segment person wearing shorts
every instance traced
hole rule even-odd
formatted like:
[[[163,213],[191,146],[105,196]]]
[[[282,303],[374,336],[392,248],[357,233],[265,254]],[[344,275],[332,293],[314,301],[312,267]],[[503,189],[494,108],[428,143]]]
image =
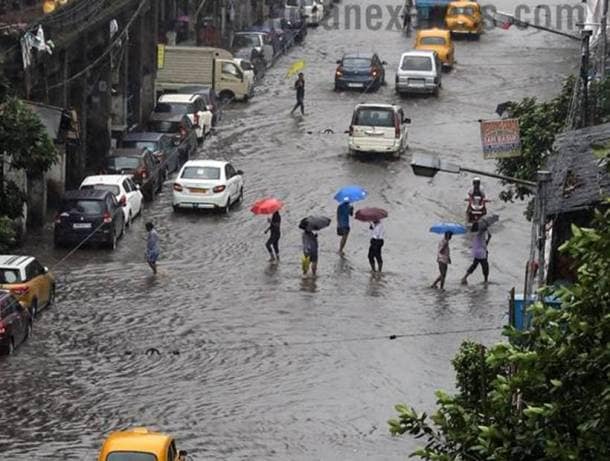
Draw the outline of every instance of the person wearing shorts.
[[[337,207],[337,235],[341,237],[339,250],[339,254],[343,255],[345,246],[350,232],[350,218],[353,214],[353,208],[347,196],[342,203]]]
[[[451,264],[449,242],[451,239],[453,234],[450,232],[445,232],[445,233],[442,239],[438,244],[437,261],[440,275],[438,277],[434,282],[431,287],[434,288],[439,288],[440,283],[440,289],[443,291],[448,268],[448,265]]]
[[[318,236],[311,231],[305,230],[302,235],[303,251],[304,259],[308,263],[303,265],[303,275],[307,275],[310,266],[313,276],[315,277],[317,273],[318,253]]]

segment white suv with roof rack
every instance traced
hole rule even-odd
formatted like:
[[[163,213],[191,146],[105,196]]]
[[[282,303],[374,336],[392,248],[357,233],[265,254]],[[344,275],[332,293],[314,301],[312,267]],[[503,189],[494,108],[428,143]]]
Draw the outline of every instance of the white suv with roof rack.
[[[186,114],[194,125],[198,140],[201,141],[211,132],[213,115],[211,108],[206,105],[204,99],[200,96],[196,94],[165,94],[160,96],[157,104],[154,109],[154,112],[161,113],[182,113]]]

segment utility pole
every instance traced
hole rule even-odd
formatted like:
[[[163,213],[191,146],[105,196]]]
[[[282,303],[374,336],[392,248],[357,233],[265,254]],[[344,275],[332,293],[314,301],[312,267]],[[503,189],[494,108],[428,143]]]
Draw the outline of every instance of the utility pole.
[[[540,290],[545,284],[545,258],[546,236],[546,208],[548,184],[551,180],[551,175],[550,171],[542,170],[537,171],[537,199],[539,207],[538,228],[538,280],[538,300],[541,301],[542,295]]]
[[[605,78],[606,74],[606,65],[607,43],[607,24],[608,4],[608,0],[604,0],[601,21],[601,60],[601,64],[600,75],[602,82]]]
[[[589,96],[588,91],[589,69],[590,47],[590,38],[592,34],[592,30],[582,30],[582,41],[581,64],[580,74],[582,82],[583,94],[582,117],[582,126],[585,127],[589,125]]]

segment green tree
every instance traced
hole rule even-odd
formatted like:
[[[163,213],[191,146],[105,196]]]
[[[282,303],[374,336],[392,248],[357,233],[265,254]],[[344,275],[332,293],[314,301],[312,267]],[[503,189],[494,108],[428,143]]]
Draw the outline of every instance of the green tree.
[[[410,434],[425,441],[424,446],[411,454],[426,460],[446,461],[489,460],[502,461],[525,460],[610,460],[610,296],[610,210],[596,213],[596,226],[591,229],[573,227],[574,237],[560,248],[576,261],[578,280],[573,286],[557,289],[553,292],[563,302],[560,310],[537,303],[531,308],[532,328],[522,333],[507,327],[505,334],[512,340],[508,343],[499,343],[488,349],[471,342],[463,343],[453,363],[457,373],[457,392],[454,396],[438,390],[436,410],[430,417],[405,405],[397,405],[398,418],[388,421],[393,434]]]

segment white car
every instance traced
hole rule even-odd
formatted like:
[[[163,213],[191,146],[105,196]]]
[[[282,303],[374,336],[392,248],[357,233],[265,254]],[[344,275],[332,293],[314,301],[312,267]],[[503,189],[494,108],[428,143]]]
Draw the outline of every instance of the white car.
[[[255,75],[254,68],[251,62],[245,59],[239,58],[234,58],[234,61],[243,72],[244,78],[248,84],[249,87],[253,87],[255,79]]]
[[[404,117],[403,109],[397,105],[385,104],[360,104],[355,108],[349,130],[348,147],[350,153],[385,153],[392,154],[397,157],[401,155],[407,147],[407,124],[411,123],[410,119]]]
[[[154,112],[161,113],[182,113],[187,114],[194,126],[199,141],[203,140],[205,136],[209,134],[212,128],[212,124],[213,114],[210,107],[206,106],[204,99],[200,96],[196,94],[165,94],[160,96],[157,104],[154,109]]]
[[[175,212],[182,208],[219,209],[228,213],[231,205],[242,200],[243,196],[243,172],[234,168],[229,162],[212,160],[190,160],[185,163],[178,174],[173,187],[172,205]]]
[[[143,195],[138,185],[127,175],[99,175],[95,176],[87,176],[80,185],[80,189],[86,189],[107,190],[113,193],[121,206],[123,206],[126,228],[130,225],[133,219],[141,213],[143,200]]]
[[[306,24],[318,26],[324,18],[324,7],[321,1],[315,0],[304,0],[304,14],[306,17]]]

